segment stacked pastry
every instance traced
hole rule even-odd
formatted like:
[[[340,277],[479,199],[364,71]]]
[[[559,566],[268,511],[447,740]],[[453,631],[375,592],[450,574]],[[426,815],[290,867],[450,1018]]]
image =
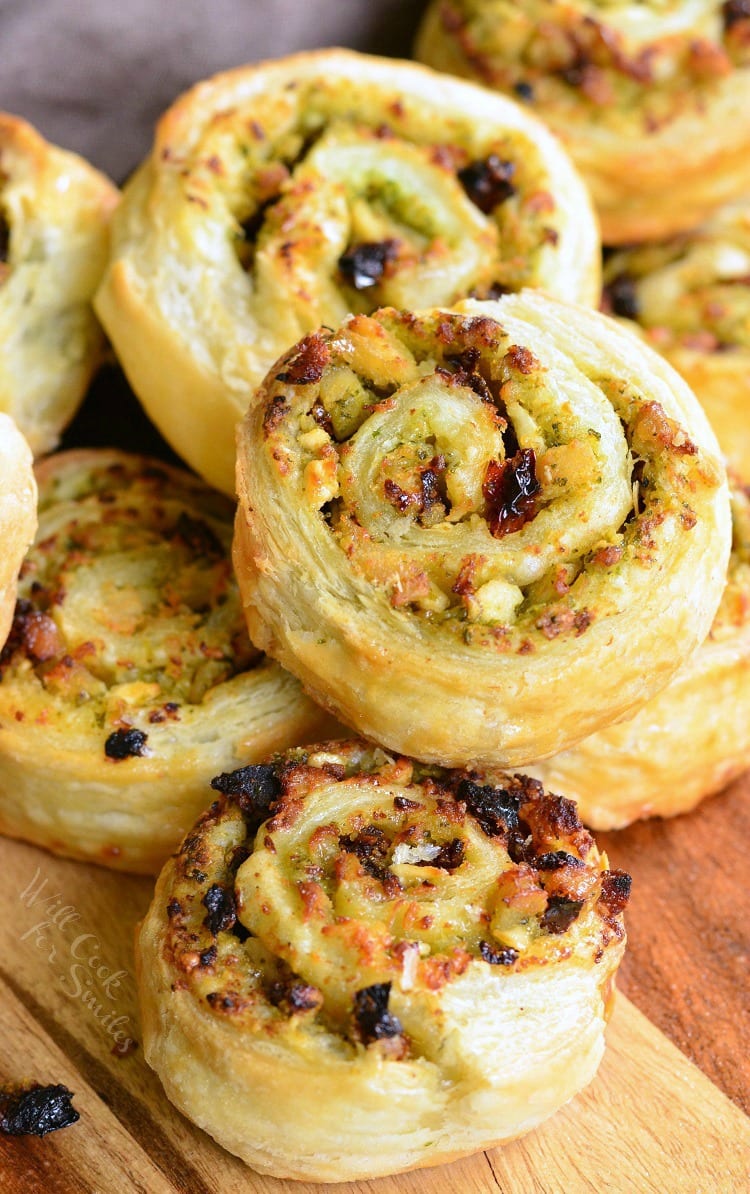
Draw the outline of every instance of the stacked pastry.
[[[716,437],[690,387],[642,337],[584,305],[599,301],[599,241],[587,189],[553,136],[515,101],[419,67],[330,50],[234,71],[196,86],[161,119],[152,152],[125,189],[94,304],[137,395],[174,448],[206,479],[114,451],[58,454],[38,466],[40,534],[21,571],[15,615],[0,661],[0,827],[51,849],[127,869],[153,870],[187,836],[163,871],[138,944],[145,1050],[173,1102],[229,1149],[268,1174],[328,1181],[365,1178],[441,1162],[530,1130],[591,1080],[601,1055],[615,972],[622,956],[629,877],[608,867],[566,793],[574,793],[591,820],[610,824],[655,810],[670,780],[659,771],[653,797],[619,791],[644,719],[669,718],[688,687],[712,683],[733,700],[746,648],[747,495],[734,489],[734,548],[728,484]],[[736,740],[717,745],[690,799],[719,784],[746,761],[738,717]],[[638,288],[636,263],[612,259],[607,292],[614,311]],[[589,797],[564,766],[589,754],[612,761]],[[29,257],[3,190],[11,280]],[[9,585],[31,533],[27,474],[24,523],[19,514]],[[538,92],[546,53],[519,27]],[[600,38],[601,72],[622,71],[623,54]],[[467,34],[450,5],[442,5],[441,25]],[[696,180],[690,203],[703,214],[709,200]],[[211,488],[233,490],[236,463],[237,508]],[[677,29],[668,61],[682,59]]]
[[[600,829],[621,826],[640,816],[683,812],[738,774],[750,762],[750,745],[744,679],[746,669],[745,482],[750,476],[750,238],[750,130],[746,116],[750,102],[750,9],[746,3],[710,1],[687,5],[597,3],[592,0],[528,0],[512,5],[500,0],[435,0],[427,9],[415,50],[422,60],[516,96],[547,122],[564,141],[589,184],[607,245],[624,246],[606,258],[602,309],[623,320],[670,361],[689,383],[709,416],[722,449],[735,472],[733,498],[734,544],[725,597],[704,648],[670,688],[636,717],[533,769],[535,773],[578,801],[587,822]]]

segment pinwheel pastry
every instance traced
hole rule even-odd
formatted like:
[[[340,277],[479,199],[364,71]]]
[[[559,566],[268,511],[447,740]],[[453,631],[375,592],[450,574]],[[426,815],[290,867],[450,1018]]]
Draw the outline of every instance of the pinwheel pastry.
[[[517,766],[553,754],[634,710],[665,683],[706,636],[723,591],[731,537],[728,492],[715,438],[695,397],[668,364],[609,318],[529,291],[493,302],[459,304],[460,312],[395,312],[350,317],[337,331],[322,329],[291,350],[271,371],[239,433],[235,563],[252,640],[296,674],[314,697],[367,737],[431,763]]]
[[[596,303],[598,235],[585,189],[563,151],[542,125],[513,102],[416,66],[337,50],[301,55],[221,74],[182,96],[159,123],[153,152],[128,187],[115,226],[112,260],[97,298],[97,308],[136,393],[173,447],[214,485],[233,491],[236,425],[271,364],[285,349],[322,324],[335,325],[349,312],[367,313],[384,304],[410,308],[450,303],[469,294],[488,296],[526,286],[543,286],[561,297]]]
[[[393,756],[361,740],[294,750],[272,762],[220,775],[211,784],[224,794],[203,816],[163,871],[139,937],[139,977],[145,1054],[175,1104],[224,1146],[263,1173],[322,1181],[356,1180],[440,1163],[519,1136],[551,1114],[590,1081],[600,1060],[614,977],[625,944],[621,916],[630,888],[629,875],[610,870],[568,800],[545,794],[537,780],[480,769],[449,772]]]
[[[650,344],[657,348],[687,380],[706,410],[724,453],[741,475],[750,477],[750,201],[726,206],[701,228],[663,243],[625,249],[611,256],[605,265],[604,309],[637,322]]]
[[[719,205],[750,190],[750,7],[746,0],[550,0],[433,0],[418,37],[415,55],[431,65],[521,97],[563,140],[592,190],[606,244],[666,237],[700,223]]]
[[[49,144],[28,123],[0,111],[0,408],[13,416],[35,455],[51,450],[74,413],[99,362],[104,338],[92,309],[92,297],[102,275],[108,255],[110,216],[119,196],[115,187],[80,157]]]
[[[12,622],[19,569],[36,530],[36,503],[37,493],[29,447],[9,416],[0,412],[0,542],[2,546],[0,557],[0,649],[5,642]]]
[[[597,830],[620,828],[641,817],[676,815],[690,810],[705,797],[718,791],[750,766],[750,497],[746,488],[732,484],[733,544],[725,592],[708,638],[668,685],[631,719],[597,733],[574,748],[526,769],[551,789],[577,801],[583,820]]]
[[[38,540],[24,563],[12,631],[0,658],[0,831],[66,854],[133,871],[156,871],[206,803],[206,784],[218,767],[231,767],[330,731],[330,721],[301,694],[298,684],[249,645],[230,561],[232,507],[198,480],[157,462],[112,451],[78,451],[51,456],[39,467],[40,507]]]

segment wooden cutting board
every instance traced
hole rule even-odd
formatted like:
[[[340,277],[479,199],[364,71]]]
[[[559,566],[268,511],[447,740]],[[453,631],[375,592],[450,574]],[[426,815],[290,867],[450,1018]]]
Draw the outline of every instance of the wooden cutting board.
[[[133,961],[133,929],[149,903],[151,882],[57,859],[20,843],[0,841],[3,916],[0,922],[0,1081],[64,1082],[74,1092],[80,1123],[42,1139],[0,1138],[0,1188],[10,1194],[144,1191],[219,1194],[240,1191],[266,1194],[322,1189],[307,1183],[282,1182],[258,1176],[222,1150],[171,1107],[138,1048],[124,1057],[112,1052],[116,1034],[139,1041]],[[650,1194],[733,1194],[750,1190],[750,1120],[626,998],[620,995],[608,1032],[608,1051],[594,1084],[546,1125],[520,1142],[445,1167],[338,1188],[375,1194],[471,1194],[497,1190],[510,1194]]]

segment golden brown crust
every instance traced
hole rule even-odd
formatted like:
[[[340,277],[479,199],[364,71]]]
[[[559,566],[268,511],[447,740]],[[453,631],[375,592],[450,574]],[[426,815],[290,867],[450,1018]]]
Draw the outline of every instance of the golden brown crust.
[[[0,408],[13,416],[35,455],[51,450],[74,413],[102,356],[103,337],[90,303],[103,272],[109,247],[109,221],[120,194],[110,181],[76,155],[49,144],[30,125],[16,117],[0,112]]]
[[[0,650],[5,642],[11,625],[16,595],[18,572],[36,529],[36,504],[37,492],[33,474],[32,460],[28,445],[9,416],[0,412],[0,541],[2,548],[0,555]]]
[[[433,0],[417,39],[416,56],[436,68],[471,78],[520,97],[559,134],[590,186],[606,243],[617,244],[664,237],[699,224],[721,205],[750,189],[750,144],[746,116],[750,99],[750,18],[744,5],[706,0],[640,3],[570,0]]]
[[[322,732],[326,718],[302,694],[295,682],[248,644],[230,562],[232,505],[195,478],[155,461],[114,451],[60,452],[39,465],[40,531],[23,567],[13,627],[0,659],[0,830],[54,850],[125,870],[155,871],[207,801],[206,784],[213,773]]]
[[[448,304],[471,293],[485,296],[531,284],[576,301],[594,302],[599,267],[597,230],[586,191],[554,137],[516,104],[412,64],[329,49],[240,68],[204,81],[179,98],[159,123],[153,151],[127,187],[115,224],[112,260],[97,297],[97,309],[136,392],[168,440],[211,484],[232,491],[235,427],[272,362],[292,344],[322,324],[335,325],[350,311],[368,312],[382,305],[409,307]]]
[[[607,1002],[624,943],[621,913],[629,892],[629,876],[610,871],[568,802],[545,794],[534,781],[493,771],[443,772],[356,741],[324,743],[216,779],[213,785],[226,794],[205,813],[163,872],[139,937],[138,956],[145,1053],[175,1104],[231,1151],[263,1173],[319,1181],[362,1179],[438,1163],[514,1138],[545,1118],[591,1079],[601,1053]]]
[[[750,495],[737,481],[732,485],[733,541],[725,592],[708,638],[665,690],[649,701],[632,719],[599,732],[568,751],[528,768],[545,786],[576,801],[584,822],[601,831],[622,827],[639,818],[685,813],[738,776],[750,765]]]
[[[713,435],[693,395],[664,361],[603,316],[526,291],[494,303],[462,303],[460,313],[382,311],[308,338],[274,367],[239,433],[235,562],[252,639],[299,676],[313,696],[367,736],[430,761],[459,766],[468,758],[513,767],[554,752],[634,710],[663,685],[704,638],[721,596],[731,535],[728,497]]]

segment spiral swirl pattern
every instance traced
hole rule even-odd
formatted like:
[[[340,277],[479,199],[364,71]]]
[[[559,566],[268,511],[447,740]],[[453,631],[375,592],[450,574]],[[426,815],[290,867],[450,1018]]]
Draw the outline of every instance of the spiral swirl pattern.
[[[178,100],[161,121],[153,151],[127,189],[116,224],[111,265],[96,305],[135,389],[173,446],[211,482],[231,492],[234,460],[234,428],[272,362],[293,343],[322,324],[335,325],[350,312],[366,313],[384,305],[414,307],[451,303],[470,294],[484,296],[536,285],[573,300],[596,302],[597,233],[586,192],[565,155],[543,127],[513,103],[416,66],[328,50],[241,69],[208,80]]]
[[[0,658],[0,830],[61,852],[127,870],[155,871],[204,805],[206,780],[219,768],[250,761],[330,728],[330,721],[303,696],[295,682],[248,643],[230,560],[232,504],[193,477],[155,461],[114,451],[57,453],[39,466],[39,533],[23,565],[13,626]]]
[[[174,1102],[229,1149],[263,1172],[321,1180],[367,1177],[443,1161],[527,1131],[589,1081],[599,1061],[611,985],[625,943],[620,915],[629,891],[629,877],[609,870],[569,802],[547,795],[536,781],[497,772],[443,772],[358,742],[332,742],[216,777],[212,785],[226,794],[203,817],[163,872],[138,944],[145,1050]]]
[[[727,490],[712,434],[695,399],[673,371],[605,317],[528,292],[493,303],[463,303],[461,312],[398,313],[388,310],[310,336],[275,366],[240,432],[235,560],[252,639],[298,674],[312,693],[362,733],[425,760],[459,766],[468,756],[487,764],[520,765],[623,715],[659,688],[705,636],[721,596],[731,535]]]
[[[743,0],[645,0],[521,0],[432,0],[417,40],[416,56],[436,68],[465,76],[523,99],[563,140],[589,185],[600,217],[605,243],[618,244],[667,236],[700,223],[718,206],[747,192],[750,181],[746,112],[750,96],[750,14]]]

